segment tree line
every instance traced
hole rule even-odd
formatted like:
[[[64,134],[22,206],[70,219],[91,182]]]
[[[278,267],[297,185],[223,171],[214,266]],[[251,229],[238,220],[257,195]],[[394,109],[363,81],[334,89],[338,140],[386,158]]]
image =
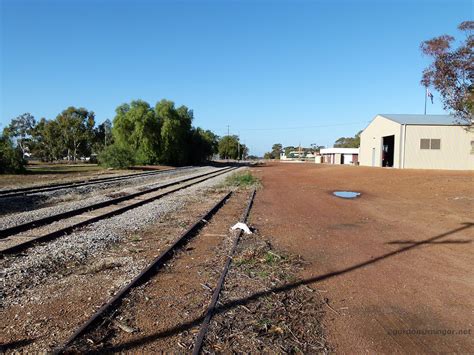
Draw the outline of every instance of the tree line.
[[[120,105],[116,110],[116,115],[113,121],[112,130],[113,143],[105,148],[103,152],[99,157],[100,161],[108,162],[113,167],[134,165],[159,164],[182,165],[199,163],[210,158],[217,151],[218,137],[213,132],[192,126],[194,115],[192,110],[185,106],[176,107],[173,101],[162,99],[154,107],[142,100],[135,100],[130,103]]]
[[[106,133],[111,140],[110,121],[107,121],[96,127],[94,112],[81,108],[69,107],[61,112],[55,119],[42,118],[38,121],[29,113],[25,113],[11,120],[10,124],[4,128],[1,136],[0,157],[0,172],[17,172],[23,170],[25,163],[24,157],[33,156],[39,160],[51,162],[57,160],[76,160],[84,156],[89,156],[95,151],[100,152],[106,144]]]
[[[305,154],[310,153],[319,153],[320,149],[324,149],[326,147],[319,145],[315,144],[311,144],[311,147],[308,148],[304,147],[289,146],[283,147],[281,143],[277,143],[272,145],[271,151],[264,154],[264,159],[280,159],[280,154],[284,153],[286,157],[293,158],[292,153],[290,152],[302,150],[300,151]],[[360,135],[363,131],[359,131],[354,137],[341,137],[336,140],[333,147],[344,148],[359,148],[360,144]]]
[[[341,137],[336,140],[334,144],[335,149],[336,148],[359,148],[360,146],[360,136],[362,132],[362,130],[361,130],[353,137]]]
[[[70,107],[64,110],[54,119],[41,118],[38,122],[29,112],[12,119],[0,137],[0,172],[17,172],[23,170],[25,163],[24,158],[30,156],[43,161],[51,162],[59,160],[76,161],[86,157],[96,157],[101,164],[116,168],[134,165],[159,164],[179,165],[198,164],[209,159],[218,152],[221,158],[230,159],[244,159],[248,153],[248,148],[239,142],[238,136],[225,136],[220,138],[212,132],[192,125],[194,117],[193,111],[184,105],[176,107],[173,101],[162,99],[154,107],[142,100],[136,100],[118,106],[113,121],[107,120],[96,126],[95,113],[84,108]]]
[[[107,143],[107,138],[112,141],[111,126],[111,122],[108,120],[96,127],[95,124],[95,113],[84,108],[69,107],[64,110],[54,119],[49,120],[43,117],[37,122],[31,114],[25,113],[11,120],[10,125],[5,128],[3,132],[4,137],[15,142],[17,147],[24,156],[33,156],[38,159],[44,161],[66,160],[75,161],[82,157],[89,156],[94,152],[100,152]]]
[[[272,145],[271,151],[264,154],[264,159],[280,159],[280,154],[284,153],[286,157],[293,158],[292,152],[296,152],[300,151],[305,154],[310,153],[315,154],[313,153],[318,153],[322,149],[326,147],[312,143],[310,147],[285,146],[284,148],[281,143],[277,143]]]

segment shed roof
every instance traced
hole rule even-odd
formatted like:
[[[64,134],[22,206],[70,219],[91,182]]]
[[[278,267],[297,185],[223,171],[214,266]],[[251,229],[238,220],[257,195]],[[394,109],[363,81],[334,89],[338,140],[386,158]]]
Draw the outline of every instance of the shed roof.
[[[380,114],[377,116],[381,116],[392,121],[396,122],[400,124],[411,125],[446,125],[450,126],[455,125],[464,125],[461,123],[456,121],[454,116],[450,115],[434,115],[412,114]]]

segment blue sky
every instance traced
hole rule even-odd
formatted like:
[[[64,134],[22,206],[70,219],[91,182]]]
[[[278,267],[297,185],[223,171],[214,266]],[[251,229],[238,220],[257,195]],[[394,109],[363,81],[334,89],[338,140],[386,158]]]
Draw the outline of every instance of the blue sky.
[[[30,112],[37,118],[53,118],[69,105],[81,106],[94,111],[98,122],[114,117],[114,110],[119,104],[140,98],[153,105],[163,97],[192,108],[195,114],[195,124],[224,136],[229,124],[231,133],[240,135],[242,141],[249,146],[252,154],[263,154],[274,143],[308,146],[312,143],[331,145],[339,136],[352,136],[361,129],[378,113],[423,113],[424,91],[419,83],[422,71],[430,61],[420,54],[420,41],[445,33],[460,36],[455,27],[462,21],[472,19],[473,7],[471,0],[391,1],[242,1],[49,0],[1,0],[0,129],[20,113]],[[428,113],[444,113],[435,91],[435,103],[428,106]]]

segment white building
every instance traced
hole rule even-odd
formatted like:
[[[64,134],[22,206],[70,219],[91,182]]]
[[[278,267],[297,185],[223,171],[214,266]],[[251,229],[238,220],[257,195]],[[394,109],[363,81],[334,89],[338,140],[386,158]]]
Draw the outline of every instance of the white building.
[[[449,115],[415,115],[393,114],[378,114],[361,134],[360,155],[359,160],[361,165],[367,166],[424,169],[474,170],[474,130],[468,130],[467,127],[455,122],[454,117]]]
[[[309,152],[305,154],[305,151],[298,151],[294,150],[296,151],[290,151],[287,157],[284,152],[280,153],[280,160],[284,161],[289,160],[307,160],[312,159],[316,156],[314,154]]]
[[[359,148],[326,148],[320,150],[321,160],[322,163],[337,164],[341,164],[354,165],[358,163]],[[316,157],[317,164],[319,161],[318,157]]]

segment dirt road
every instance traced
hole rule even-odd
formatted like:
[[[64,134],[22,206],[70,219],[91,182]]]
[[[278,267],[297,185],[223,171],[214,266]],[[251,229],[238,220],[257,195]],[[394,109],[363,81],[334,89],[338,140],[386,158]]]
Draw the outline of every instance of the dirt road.
[[[301,275],[307,284],[317,289],[327,297],[330,306],[324,322],[331,345],[338,352],[356,353],[367,352],[471,352],[474,348],[474,273],[474,172],[404,170],[342,166],[274,163],[254,168],[253,173],[262,178],[264,188],[258,193],[250,221],[279,248],[303,256],[309,263]],[[333,190],[351,190],[363,193],[357,200],[347,200],[331,196]]]

